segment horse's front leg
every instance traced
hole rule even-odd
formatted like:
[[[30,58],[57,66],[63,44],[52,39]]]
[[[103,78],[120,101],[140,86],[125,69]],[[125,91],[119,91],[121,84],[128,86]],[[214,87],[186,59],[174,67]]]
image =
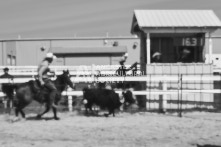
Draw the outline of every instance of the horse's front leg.
[[[15,108],[15,116],[18,117],[19,113],[19,109],[17,108]]]
[[[50,104],[46,104],[45,107],[45,111],[42,113],[37,115],[37,118],[40,119],[45,113],[49,112],[50,108]]]
[[[25,118],[25,114],[21,108],[20,111],[20,112],[23,118]]]

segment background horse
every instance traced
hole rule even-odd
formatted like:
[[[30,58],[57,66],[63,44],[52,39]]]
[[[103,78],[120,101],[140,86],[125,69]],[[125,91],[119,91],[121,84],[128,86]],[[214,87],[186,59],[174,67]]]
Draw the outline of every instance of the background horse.
[[[39,81],[35,80],[37,81],[29,81],[29,82],[18,85],[17,86],[16,90],[15,105],[15,115],[18,116],[19,112],[20,112],[23,118],[25,118],[25,114],[22,109],[24,108],[34,100],[42,104],[45,104],[45,111],[42,113],[37,115],[37,118],[41,118],[44,114],[48,112],[50,110],[51,106],[53,110],[54,115],[54,119],[58,120],[59,119],[57,116],[57,110],[54,106],[53,108],[52,105],[52,103],[49,98],[49,93],[48,89],[44,87],[44,88],[41,87]],[[57,103],[61,98],[61,94],[65,89],[68,84],[73,90],[74,88],[73,83],[71,82],[69,74],[69,73],[68,69],[67,71],[63,71],[63,74],[56,77],[58,78],[54,81],[53,81],[57,89],[57,92],[55,100]]]

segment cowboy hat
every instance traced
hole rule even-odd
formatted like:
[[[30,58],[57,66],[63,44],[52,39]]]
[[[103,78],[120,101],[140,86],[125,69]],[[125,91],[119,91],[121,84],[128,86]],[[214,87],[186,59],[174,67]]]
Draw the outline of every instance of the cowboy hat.
[[[186,49],[185,50],[184,48],[183,53],[189,54],[190,52],[190,50]]]
[[[156,52],[152,55],[152,59],[153,58],[157,56],[161,56],[161,53],[157,52]]]
[[[46,58],[50,58],[54,59],[58,58],[52,53],[50,52],[46,54]]]

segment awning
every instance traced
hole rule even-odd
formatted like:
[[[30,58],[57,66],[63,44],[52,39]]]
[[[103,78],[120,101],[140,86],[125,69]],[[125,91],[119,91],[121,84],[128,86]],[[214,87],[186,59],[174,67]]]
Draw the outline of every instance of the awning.
[[[127,47],[125,46],[119,46],[115,47],[75,47],[71,48],[57,47],[53,47],[49,49],[56,55],[68,55],[66,56],[70,55],[72,56],[83,55],[113,55],[120,56],[126,52],[127,52]]]
[[[145,28],[152,29],[156,29],[175,28],[202,28],[204,29],[209,28],[218,29],[216,28],[221,28],[221,22],[219,19],[212,10],[135,10],[134,13],[131,31],[132,34],[136,33]]]

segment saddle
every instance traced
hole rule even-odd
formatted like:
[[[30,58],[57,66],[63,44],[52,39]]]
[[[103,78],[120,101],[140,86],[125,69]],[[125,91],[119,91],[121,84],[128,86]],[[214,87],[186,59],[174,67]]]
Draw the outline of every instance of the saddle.
[[[28,82],[28,83],[30,87],[32,92],[33,92],[34,96],[36,99],[40,99],[40,103],[44,103],[43,102],[45,99],[45,94],[48,94],[48,92],[46,88],[42,86],[41,85],[39,80],[32,80]]]
[[[27,83],[30,85],[30,86],[33,93],[38,93],[43,90],[43,88],[40,84],[39,80],[32,80]]]

